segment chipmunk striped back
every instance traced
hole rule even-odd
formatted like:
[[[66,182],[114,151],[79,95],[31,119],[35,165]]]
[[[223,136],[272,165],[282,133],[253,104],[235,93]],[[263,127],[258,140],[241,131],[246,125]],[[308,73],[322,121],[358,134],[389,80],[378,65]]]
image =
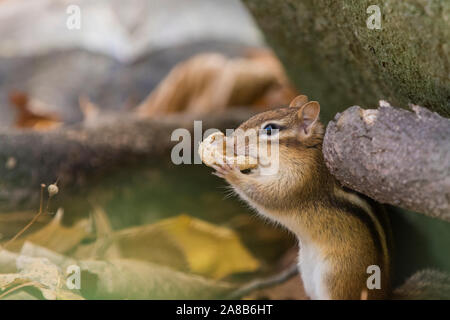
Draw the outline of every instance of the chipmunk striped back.
[[[258,114],[242,124],[236,134],[245,134],[251,130],[262,132],[261,138],[273,143],[277,140],[279,168],[275,175],[264,175],[258,167],[245,174],[228,165],[216,168],[218,174],[226,180],[240,196],[250,204],[260,215],[285,227],[296,235],[300,245],[299,268],[306,292],[312,299],[360,299],[363,293],[369,299],[381,299],[389,297],[391,290],[390,284],[391,262],[391,239],[389,221],[382,207],[363,195],[341,186],[329,172],[325,164],[322,153],[322,144],[324,133],[323,125],[318,121],[320,106],[316,101],[308,102],[307,96],[298,96],[291,104],[289,108],[281,108]],[[372,265],[380,268],[380,288],[369,289],[366,282],[371,275],[368,271]],[[236,154],[254,152],[257,148],[235,146]],[[249,154],[255,158],[261,161],[260,154]]]

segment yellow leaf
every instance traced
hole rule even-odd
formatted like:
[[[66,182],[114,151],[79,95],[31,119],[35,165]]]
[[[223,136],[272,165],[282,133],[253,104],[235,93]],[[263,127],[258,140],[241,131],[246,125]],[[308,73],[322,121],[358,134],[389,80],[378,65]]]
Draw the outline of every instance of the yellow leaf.
[[[26,236],[17,239],[8,245],[8,250],[15,251],[19,251],[25,242],[28,241],[38,245],[40,245],[59,253],[65,253],[76,246],[85,238],[89,235],[88,227],[90,222],[87,219],[81,220],[73,226],[69,227],[66,227],[61,224],[63,213],[62,209],[60,209],[50,223],[38,230]]]
[[[95,226],[97,237],[95,242],[78,246],[71,256],[77,259],[111,259],[120,257],[146,261],[168,266],[181,271],[189,271],[189,267],[183,252],[164,230],[153,225],[147,225],[129,228],[114,232],[110,229],[108,218],[105,212],[101,208],[96,208],[92,215]]]
[[[260,264],[242,244],[236,234],[228,228],[220,227],[186,215],[179,216],[161,221],[153,225],[153,227],[165,230],[182,250],[187,260],[192,271],[218,279],[237,272],[249,272],[257,270]]]
[[[181,271],[189,271],[216,279],[222,278],[234,273],[256,271],[260,266],[259,261],[253,257],[249,251],[244,247],[236,233],[232,230],[224,227],[220,227],[186,215],[162,220],[154,224],[129,228],[111,233],[106,232],[103,237],[99,236],[93,244],[79,245],[72,255],[73,258],[82,259],[92,258],[97,259],[111,259],[119,256],[123,258],[147,261],[171,267]],[[96,210],[97,222],[104,226],[107,216],[101,211]]]

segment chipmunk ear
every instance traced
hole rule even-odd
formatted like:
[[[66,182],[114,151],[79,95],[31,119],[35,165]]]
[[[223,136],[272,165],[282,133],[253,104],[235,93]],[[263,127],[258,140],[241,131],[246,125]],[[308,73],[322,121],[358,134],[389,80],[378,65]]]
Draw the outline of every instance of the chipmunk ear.
[[[318,119],[319,117],[320,110],[320,106],[318,102],[316,101],[312,101],[303,105],[300,109],[297,114],[299,121],[300,119],[301,128],[304,132],[305,134],[309,135],[313,126]]]
[[[300,95],[298,96],[292,100],[289,106],[290,107],[300,107],[307,103],[308,101],[308,97],[305,95]]]

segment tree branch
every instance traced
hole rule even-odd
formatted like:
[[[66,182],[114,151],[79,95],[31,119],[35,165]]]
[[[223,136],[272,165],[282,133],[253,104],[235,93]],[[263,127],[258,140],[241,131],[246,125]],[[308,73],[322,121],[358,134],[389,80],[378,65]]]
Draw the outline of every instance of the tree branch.
[[[366,195],[382,203],[387,203],[450,221],[450,120],[419,106],[411,105],[414,112],[392,107],[387,102],[381,101],[379,110],[364,110],[357,106],[353,106],[342,113],[336,115],[335,119],[329,123],[324,140],[323,151],[326,163],[331,172],[341,183]]]
[[[162,117],[158,119],[141,119],[132,114],[110,116],[106,119],[92,125],[80,124],[65,127],[45,132],[10,129],[0,129],[0,211],[15,208],[19,205],[38,201],[38,196],[35,191],[37,186],[43,183],[53,182],[58,178],[61,186],[73,185],[87,180],[92,175],[101,173],[128,164],[144,164],[167,163],[170,159],[170,150],[179,141],[171,141],[171,133],[178,128],[185,128],[189,130],[194,144],[193,125],[194,120],[203,120],[202,129],[216,128],[222,130],[235,127],[248,118],[252,114],[245,110],[234,109],[223,113],[217,113],[201,118],[185,115],[174,115]]]

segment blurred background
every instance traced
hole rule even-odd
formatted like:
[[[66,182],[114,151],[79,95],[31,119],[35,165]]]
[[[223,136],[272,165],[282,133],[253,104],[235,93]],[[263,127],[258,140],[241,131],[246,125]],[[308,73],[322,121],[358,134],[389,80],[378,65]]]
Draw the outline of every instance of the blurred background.
[[[85,262],[83,269],[89,280],[75,295],[84,298],[212,298],[225,296],[231,287],[278,273],[295,263],[297,252],[295,239],[284,231],[263,221],[229,193],[224,182],[210,174],[211,170],[203,165],[174,165],[170,160],[170,128],[176,128],[196,120],[208,120],[219,128],[233,128],[252,114],[270,108],[286,105],[300,92],[320,101],[313,93],[301,91],[303,87],[314,88],[315,84],[309,82],[292,84],[283,65],[267,45],[261,31],[244,5],[239,0],[78,0],[0,0],[0,130],[8,145],[0,156],[4,169],[0,193],[0,240],[11,252],[47,258],[60,267],[74,261],[112,261],[114,268],[108,277],[95,266]],[[391,207],[397,228],[396,241],[400,249],[396,283],[421,267],[437,267],[450,270],[449,250],[450,233],[445,223]],[[170,286],[168,290],[153,287],[144,281],[136,281],[140,269],[147,277],[176,278],[181,274],[201,276],[208,280],[206,295]],[[300,279],[294,278],[284,284],[254,293],[247,298],[305,299]],[[40,202],[38,185],[56,182],[60,188],[59,194],[51,199],[46,212],[12,244],[7,242],[35,216]],[[329,103],[323,106],[325,123],[348,106]],[[49,298],[41,287],[39,292],[22,290],[15,292],[15,298]],[[156,135],[153,144],[144,151],[129,144],[140,144],[139,135]],[[123,136],[127,143],[110,152],[105,143],[113,137],[119,141]],[[114,283],[125,268],[128,284]],[[77,146],[65,149],[66,138],[73,136]],[[65,298],[60,289],[52,287],[52,297]],[[147,123],[146,130],[132,133],[134,128]],[[2,269],[0,253],[0,273],[14,272],[7,268]],[[169,275],[160,271],[159,266],[170,268]],[[42,248],[62,256],[57,259]],[[124,264],[125,259],[138,262],[132,265]],[[37,280],[24,269],[28,279]],[[113,281],[112,289],[103,284]]]
[[[297,92],[290,84],[279,61],[266,46],[260,32],[241,1],[198,0],[188,1],[164,0],[86,0],[78,1],[44,0],[33,1],[7,0],[0,3],[0,125],[5,135],[52,135],[67,128],[93,128],[95,136],[103,128],[114,131],[118,118],[138,116],[159,123],[174,113],[200,120],[212,113],[219,113],[217,124],[222,127],[223,112],[231,107],[244,110],[229,127],[233,128],[253,113],[271,106],[288,104]],[[50,203],[48,213],[44,214],[18,239],[7,246],[8,250],[28,255],[26,243],[42,247],[72,259],[107,261],[114,258],[152,263],[185,273],[200,275],[213,280],[238,284],[285,269],[296,260],[295,240],[285,232],[263,222],[228,193],[224,182],[210,174],[211,170],[202,165],[172,165],[169,151],[146,161],[129,162],[126,149],[118,155],[119,161],[108,159],[100,165],[72,166],[68,175],[61,174],[62,166],[41,163],[42,158],[55,158],[53,164],[61,162],[57,154],[42,155],[42,143],[38,143],[37,150],[27,163],[18,157],[1,156],[13,179],[12,188],[3,188],[0,201],[4,213],[0,215],[0,240],[4,245],[34,217],[39,206],[39,184],[57,181],[61,191]],[[135,274],[131,273],[130,285],[112,290],[95,290],[102,281],[120,281],[110,278],[104,279],[89,266],[84,271],[101,278],[94,283],[84,283],[79,295],[85,298],[136,298],[219,297],[214,290],[208,295],[195,295],[190,287],[162,293],[163,289],[148,287],[138,294],[130,293],[136,285]],[[304,297],[299,278],[286,285],[290,290],[256,293],[262,297],[285,298]],[[26,291],[10,298],[35,298],[41,296]],[[103,244],[106,236],[118,238],[111,244]],[[166,131],[163,143],[170,143],[170,131]],[[79,15],[81,28],[75,27]],[[159,272],[150,270],[158,279]],[[11,172],[19,172],[19,179]]]
[[[29,96],[44,102],[51,111],[56,111],[65,122],[75,122],[83,119],[77,102],[80,95],[86,95],[102,108],[113,109],[134,106],[145,98],[176,64],[197,53],[208,51],[217,51],[232,56],[243,54],[246,48],[263,46],[263,39],[250,16],[239,1],[203,1],[195,0],[187,2],[173,0],[163,1],[133,0],[126,3],[117,0],[91,1],[59,1],[40,0],[32,2],[18,1],[1,1],[0,85],[1,126],[12,124],[14,111],[9,105],[8,97],[12,90],[25,91]],[[80,9],[81,28],[71,30],[66,26],[72,14],[66,12],[70,5],[77,5]]]

